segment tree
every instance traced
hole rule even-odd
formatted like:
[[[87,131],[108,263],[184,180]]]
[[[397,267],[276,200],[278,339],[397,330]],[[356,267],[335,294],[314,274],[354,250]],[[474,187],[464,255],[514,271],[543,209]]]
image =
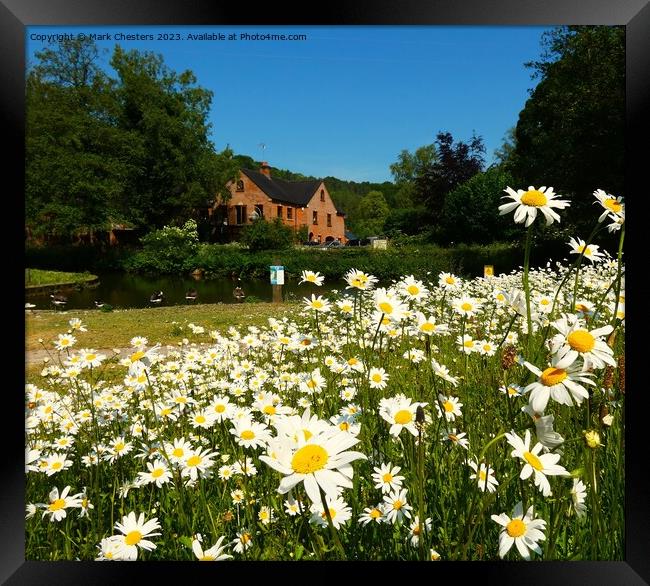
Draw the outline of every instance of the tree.
[[[500,199],[504,194],[505,187],[513,184],[513,177],[500,166],[494,166],[476,175],[456,188],[447,195],[442,213],[441,226],[442,236],[446,242],[486,244],[499,240],[510,240],[520,236],[521,230],[512,221],[512,217],[499,215],[498,206],[504,202]]]
[[[435,143],[437,155],[436,161],[423,168],[415,180],[414,196],[416,201],[421,203],[429,212],[432,218],[438,218],[444,206],[446,195],[456,187],[480,172],[483,167],[485,148],[481,137],[473,135],[468,143],[458,141],[454,145],[454,140],[450,132],[438,132]]]
[[[279,250],[286,249],[291,247],[294,239],[294,233],[291,227],[285,225],[279,217],[270,222],[261,218],[244,227],[241,238],[242,243],[248,246],[251,251],[268,250]]]
[[[380,191],[373,190],[369,192],[360,199],[357,212],[359,217],[354,226],[356,235],[361,238],[382,234],[386,219],[389,215],[390,209],[383,195]]]
[[[519,187],[550,185],[573,202],[562,215],[564,221],[581,225],[593,222],[592,193],[597,187],[616,195],[624,195],[625,53],[625,28],[618,26],[572,26],[558,28],[544,34],[542,40],[545,50],[542,60],[526,64],[540,80],[520,113],[516,129],[516,143],[512,168]]]
[[[390,165],[390,171],[394,178],[398,190],[395,203],[395,208],[412,208],[414,201],[414,193],[416,180],[424,174],[426,170],[430,170],[432,166],[437,160],[437,156],[435,144],[420,146],[413,154],[404,148],[399,155],[397,162]]]

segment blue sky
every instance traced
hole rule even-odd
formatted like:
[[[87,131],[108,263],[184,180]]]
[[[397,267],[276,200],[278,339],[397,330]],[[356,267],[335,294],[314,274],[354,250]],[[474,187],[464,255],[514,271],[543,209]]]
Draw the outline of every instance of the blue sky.
[[[116,43],[127,49],[147,50],[162,54],[167,65],[178,72],[191,68],[200,85],[214,92],[210,117],[213,143],[218,151],[229,144],[235,152],[266,160],[273,166],[319,177],[332,176],[355,181],[383,181],[392,179],[389,168],[402,150],[433,143],[438,130],[450,131],[455,139],[468,141],[474,131],[485,139],[487,165],[493,161],[493,151],[500,146],[507,130],[514,125],[531,89],[536,85],[524,63],[539,58],[544,27],[468,26],[312,26],[270,27],[202,26],[198,27],[98,26],[55,27],[32,26],[27,28],[27,60],[32,63],[34,52],[55,43],[32,39],[33,35],[110,33],[111,40],[97,41],[98,46],[109,50],[104,59],[105,68],[112,74],[108,61]],[[244,40],[240,34],[305,34],[307,41]],[[115,34],[153,34],[154,41],[116,40]],[[224,33],[226,40],[188,40],[189,34]],[[156,40],[159,33],[179,35],[181,40]],[[227,40],[228,34],[234,34],[237,40]]]

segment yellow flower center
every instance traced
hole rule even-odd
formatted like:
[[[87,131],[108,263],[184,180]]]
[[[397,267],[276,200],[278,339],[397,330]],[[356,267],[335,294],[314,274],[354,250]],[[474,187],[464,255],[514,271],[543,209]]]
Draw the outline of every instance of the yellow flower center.
[[[454,407],[453,403],[447,400],[447,401],[444,402],[443,405],[445,412],[453,412],[454,408]]]
[[[174,449],[172,453],[175,457],[182,457],[184,453],[184,451],[182,448],[178,447]]]
[[[579,352],[589,352],[595,347],[595,339],[587,330],[575,330],[568,335],[567,340],[571,348]]]
[[[521,536],[525,534],[526,530],[526,526],[524,522],[520,519],[512,519],[506,527],[506,531],[510,537],[516,538]]]
[[[309,474],[324,468],[328,461],[329,456],[325,449],[318,445],[308,445],[299,449],[294,455],[291,462],[292,469],[299,474]]]
[[[472,309],[472,305],[470,304],[471,303],[465,302],[461,305],[461,309],[465,311],[469,311]]]
[[[393,507],[395,510],[399,510],[403,507],[404,503],[403,504],[401,500],[397,500],[393,502]]]
[[[274,415],[276,412],[276,408],[272,405],[268,405],[263,408],[263,412],[268,415]]]
[[[463,343],[464,347],[468,348],[472,348],[474,345],[474,341],[471,339],[467,340],[466,339]]]
[[[96,359],[96,354],[94,354],[90,353],[85,356],[85,359],[90,362]]]
[[[539,458],[530,452],[524,452],[523,456],[526,461],[535,469],[539,471],[543,470],[544,467]]]
[[[544,194],[538,190],[529,190],[524,193],[521,197],[521,203],[528,206],[537,207],[545,206],[548,200]]]
[[[419,287],[413,284],[408,286],[407,290],[409,294],[414,296],[418,294],[420,291]]]
[[[202,459],[199,455],[195,455],[190,457],[187,461],[187,466],[194,467],[201,463]]]
[[[197,415],[195,419],[196,422],[200,424],[207,422],[205,416],[201,415]]]
[[[378,509],[374,508],[369,514],[371,518],[375,519],[381,517],[382,513]]]
[[[213,556],[207,555],[202,556],[204,557],[199,558],[199,561],[214,561],[215,558]]]
[[[394,417],[395,423],[402,425],[407,424],[412,421],[412,413],[408,410],[401,410],[396,413]]]
[[[384,301],[384,302],[379,303],[378,308],[385,314],[391,314],[393,311],[393,306],[388,302]]]
[[[545,386],[553,386],[560,383],[567,378],[567,374],[564,369],[551,367],[544,370],[540,378],[540,382]]]
[[[57,470],[61,468],[63,464],[59,461],[57,461],[52,463],[51,467],[53,470]]]
[[[133,363],[139,360],[145,356],[145,352],[141,351],[139,351],[134,353],[130,356],[131,363],[132,362]]]
[[[613,198],[607,198],[603,203],[604,206],[608,209],[616,213],[620,213],[622,210],[622,205],[620,202]]]
[[[123,442],[119,442],[115,444],[114,449],[116,452],[120,452],[121,451],[125,448],[125,444]]]
[[[486,474],[484,470],[480,470],[479,473],[479,480],[484,481],[486,480]]]
[[[221,404],[219,404],[214,407],[215,412],[220,413],[222,413],[226,410],[225,405]]]
[[[329,507],[329,512],[331,520],[332,519],[334,519],[336,515],[336,511],[334,509],[330,508]],[[325,519],[327,518],[326,513],[324,510],[321,514],[322,518]]]
[[[243,533],[240,538],[240,541],[244,544],[248,543],[251,539],[251,535],[248,533]]]
[[[240,437],[245,440],[250,440],[254,439],[255,435],[253,431],[251,430],[246,430],[242,432]]]
[[[135,530],[128,533],[125,539],[125,543],[128,545],[134,545],[138,544],[141,540],[142,536],[141,532]]]
[[[323,307],[323,303],[321,301],[317,300],[316,300],[312,302],[312,307],[316,309],[320,309]]]
[[[453,277],[449,276],[445,278],[445,282],[450,285],[455,283],[455,279]]]
[[[372,377],[373,382],[378,383],[382,382],[382,378],[381,374],[377,373],[374,373]]]
[[[453,434],[448,434],[448,437],[451,441],[456,442],[458,441],[458,436],[457,436]]]
[[[64,499],[58,498],[60,499],[57,499],[49,505],[48,510],[52,512],[59,510],[63,508],[64,508],[66,503]]]
[[[391,473],[387,473],[382,476],[382,478],[383,482],[388,483],[392,482],[393,476]]]
[[[339,428],[343,431],[347,431],[349,428],[349,423],[344,421],[339,424]]]
[[[600,444],[600,437],[597,431],[592,430],[585,433],[585,440],[588,446],[593,449],[597,448]]]
[[[429,322],[424,322],[420,327],[421,330],[425,332],[430,332],[434,331],[435,327],[435,325]]]
[[[152,471],[151,476],[154,478],[158,478],[163,475],[163,471],[164,472],[162,468],[157,468]]]

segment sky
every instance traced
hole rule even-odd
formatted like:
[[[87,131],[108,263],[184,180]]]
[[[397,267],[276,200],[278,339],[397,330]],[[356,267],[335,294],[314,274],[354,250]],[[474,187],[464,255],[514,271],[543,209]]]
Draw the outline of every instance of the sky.
[[[209,118],[212,142],[219,152],[228,145],[237,153],[268,161],[272,166],[318,177],[333,176],[346,180],[380,182],[393,180],[389,168],[404,148],[410,151],[434,142],[438,131],[449,131],[456,140],[469,141],[473,132],[482,137],[486,148],[486,166],[494,162],[494,150],[501,146],[506,132],[516,124],[519,113],[537,82],[523,63],[539,58],[542,51],[540,40],[546,26],[292,26],[288,27],[176,26],[113,26],[27,27],[27,64],[35,63],[34,53],[47,47],[55,48],[54,34],[110,35],[102,40],[96,39],[97,46],[108,50],[101,59],[105,71],[114,76],[109,60],[115,45],[162,54],[166,65],[177,72],[192,69],[199,85],[214,92]],[[213,39],[200,40],[189,35],[213,34]],[[152,35],[153,40],[138,40],[135,35]],[[285,35],[285,40],[264,37],[268,35]],[[301,40],[288,40],[289,35],[302,35]]]

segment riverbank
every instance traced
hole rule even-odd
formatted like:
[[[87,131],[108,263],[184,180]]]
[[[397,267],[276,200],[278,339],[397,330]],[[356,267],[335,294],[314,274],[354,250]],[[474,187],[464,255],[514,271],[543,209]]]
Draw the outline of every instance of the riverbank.
[[[147,337],[150,343],[177,344],[187,337],[191,337],[193,341],[210,341],[209,331],[216,330],[223,333],[231,326],[242,328],[265,325],[270,317],[280,318],[291,308],[295,309],[296,304],[255,303],[251,304],[202,304],[190,306],[159,307],[155,308],[115,310],[107,313],[96,310],[53,311],[39,310],[26,313],[26,351],[42,350],[41,338],[47,348],[52,348],[57,336],[70,330],[69,321],[74,318],[80,318],[89,331],[75,333],[77,348],[111,349],[128,347],[132,338],[138,335]],[[190,323],[205,328],[205,334],[191,335]]]
[[[39,294],[52,292],[56,290],[62,290],[91,286],[98,284],[99,280],[97,276],[88,272],[79,273],[27,268],[25,271],[25,286],[26,294]]]

